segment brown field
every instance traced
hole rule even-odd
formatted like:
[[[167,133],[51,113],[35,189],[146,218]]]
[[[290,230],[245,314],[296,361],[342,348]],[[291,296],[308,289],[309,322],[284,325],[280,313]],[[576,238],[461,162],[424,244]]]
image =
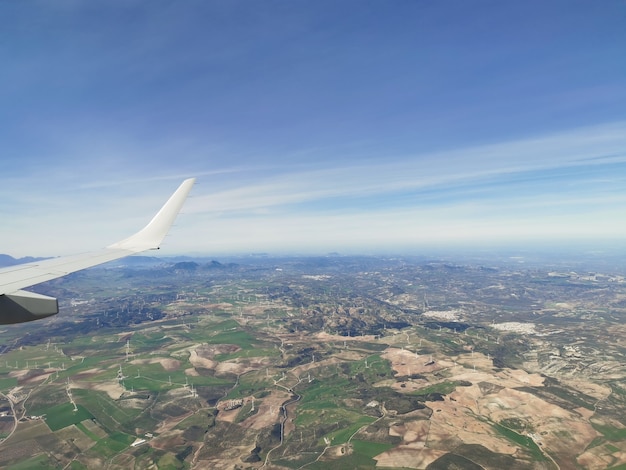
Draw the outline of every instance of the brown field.
[[[179,369],[182,363],[178,360],[170,358],[152,358],[150,359],[137,359],[130,361],[130,364],[137,365],[142,365],[158,363],[167,371],[174,371]]]
[[[260,430],[269,426],[279,421],[280,417],[280,406],[288,399],[287,394],[279,391],[272,393],[269,397],[264,398],[263,402],[259,407],[259,412],[243,421],[242,426]]]
[[[421,449],[400,445],[395,448],[380,454],[374,458],[377,462],[377,466],[381,467],[404,468],[410,468],[421,469],[425,468],[431,463],[447,453],[446,451],[431,449]]]
[[[435,364],[425,365],[431,357],[417,356],[412,352],[396,348],[388,348],[382,356],[390,361],[397,376],[420,373],[425,376],[425,380],[407,380],[403,389],[397,383],[393,387],[400,391],[417,391],[440,382],[463,381],[470,382],[472,386],[459,386],[442,401],[426,402],[433,412],[429,420],[412,421],[403,419],[389,426],[389,435],[403,438],[402,444],[376,457],[379,466],[422,468],[446,453],[453,443],[479,444],[496,453],[513,455],[518,451],[518,447],[492,427],[491,423],[499,423],[504,420],[515,419],[527,426],[528,432],[532,432],[536,443],[551,451],[554,455],[573,456],[580,454],[598,435],[588,420],[593,413],[588,410],[567,410],[534,395],[517,389],[521,387],[542,387],[544,379],[538,374],[530,374],[522,370],[507,369],[495,371],[487,357],[479,353],[469,354],[443,359],[433,356]],[[588,468],[605,468],[609,459],[593,449],[580,456],[579,463]],[[605,387],[590,385],[584,388],[599,398],[607,395],[608,391]],[[572,459],[561,458],[562,469],[574,464]]]

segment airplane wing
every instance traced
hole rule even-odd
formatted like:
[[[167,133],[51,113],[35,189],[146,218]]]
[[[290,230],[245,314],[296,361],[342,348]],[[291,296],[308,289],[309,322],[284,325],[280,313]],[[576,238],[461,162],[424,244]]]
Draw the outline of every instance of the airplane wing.
[[[41,261],[12,266],[0,269],[0,324],[9,324],[25,322],[44,318],[58,313],[58,303],[56,298],[21,290],[21,289],[69,274],[77,271],[148,250],[157,249],[174,221],[195,181],[195,177],[184,181],[147,225],[142,230],[127,238],[98,251],[49,259]]]

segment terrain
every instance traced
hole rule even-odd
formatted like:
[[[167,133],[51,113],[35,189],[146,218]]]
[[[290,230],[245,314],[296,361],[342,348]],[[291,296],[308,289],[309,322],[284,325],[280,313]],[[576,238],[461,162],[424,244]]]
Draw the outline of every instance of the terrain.
[[[219,262],[201,259],[161,260],[139,257],[74,274],[36,287],[38,292],[61,297],[61,315],[35,323],[5,327],[0,333],[0,468],[258,468],[575,469],[626,468],[626,389],[625,350],[626,277],[619,259],[589,256],[573,262],[527,256],[479,258],[329,256],[302,258],[247,257]]]

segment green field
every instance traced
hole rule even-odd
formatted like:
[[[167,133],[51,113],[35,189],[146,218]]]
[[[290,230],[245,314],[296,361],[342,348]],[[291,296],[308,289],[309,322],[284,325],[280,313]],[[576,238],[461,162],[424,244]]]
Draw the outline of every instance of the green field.
[[[602,425],[596,424],[598,423],[591,422],[593,428],[599,432],[608,440],[616,442],[626,439],[626,428],[617,428],[610,426]]]
[[[195,386],[221,386],[234,384],[234,379],[223,378],[208,376],[200,376],[188,377],[185,373],[182,367],[178,370],[170,371],[165,370],[160,363],[155,363],[138,366],[130,366],[123,369],[124,374],[127,375],[123,382],[125,389],[128,390],[134,389],[135,392],[143,390],[148,391],[160,391],[178,389],[182,387],[186,384],[192,384]]]
[[[529,437],[521,435],[516,432],[497,423],[493,423],[492,426],[499,432],[504,436],[515,443],[525,448],[530,451],[534,459],[538,461],[545,461],[546,457],[536,443]]]
[[[336,401],[338,397],[345,398],[349,396],[348,392],[357,386],[347,378],[343,377],[334,379],[321,381],[316,379],[301,392],[302,397],[301,402],[301,409],[319,409],[326,408],[330,402],[336,407]]]
[[[87,467],[81,463],[75,460],[73,461],[72,461],[69,468],[71,469],[69,470],[88,470],[88,467]]]
[[[354,362],[350,364],[350,375],[353,376],[360,373],[368,383],[374,383],[386,379],[394,378],[394,372],[389,361],[381,358],[377,353],[362,360]],[[367,362],[367,368],[366,365],[366,360]]]
[[[447,395],[451,393],[455,390],[459,383],[455,382],[444,381],[437,384],[430,385],[410,393],[410,395],[423,396],[434,393],[438,393],[442,395]]]
[[[245,349],[251,349],[253,344],[258,341],[246,331],[235,330],[233,331],[227,331],[221,332],[211,337],[205,338],[204,342],[211,344],[233,344]]]
[[[18,383],[17,378],[2,376],[0,376],[0,391],[7,391],[18,385]]]
[[[134,421],[142,410],[122,408],[106,394],[102,392],[95,392],[86,390],[76,389],[73,391],[74,399],[87,409],[93,416],[96,420],[111,432],[125,427],[130,423],[131,428],[139,424]]]
[[[71,359],[63,355],[61,351],[55,351],[52,346],[47,350],[47,345],[41,345],[36,347],[28,346],[21,349],[14,349],[2,355],[2,361],[0,361],[0,377],[9,371],[18,370],[25,368],[35,369],[35,366],[40,369],[48,366],[48,362],[53,367],[59,367],[64,360],[68,365],[72,362]]]
[[[352,441],[353,449],[354,453],[361,454],[367,457],[372,458],[394,447],[393,445],[389,444],[365,441],[354,439]]]
[[[165,336],[162,331],[152,333],[134,334],[129,342],[131,352],[135,355],[145,353],[149,353],[159,349],[162,349],[175,342],[173,338]],[[125,343],[119,345],[121,351],[125,351]]]
[[[233,353],[223,354],[219,354],[215,356],[215,361],[223,361],[230,360],[238,358],[257,357],[275,357],[280,355],[280,351],[278,349],[270,348],[250,348],[248,349],[243,349],[239,351]]]
[[[77,406],[77,411],[74,411],[74,407],[70,402],[55,406],[46,410],[39,410],[38,414],[45,414],[45,422],[52,431],[56,431],[70,425],[79,423],[84,420],[93,418],[93,415],[84,407],[79,404]]]
[[[259,394],[268,390],[272,387],[271,382],[272,378],[268,378],[263,374],[257,374],[249,373],[251,374],[246,374],[240,377],[238,386],[231,390],[225,398],[239,398],[254,395],[259,398]]]
[[[214,422],[214,417],[209,417],[206,412],[196,413],[180,422],[175,428],[184,430],[193,426],[197,426],[206,428],[208,424]]]
[[[306,469],[321,470],[342,470],[346,469],[357,470],[370,470],[376,467],[376,462],[373,457],[394,447],[389,444],[356,440],[352,440],[352,453],[335,460],[330,461],[316,462],[307,466]]]
[[[333,432],[326,436],[327,438],[331,439],[332,444],[335,445],[342,444],[348,441],[349,438],[355,433],[363,426],[372,423],[376,419],[369,416],[360,416],[356,417],[352,416],[350,420],[350,425],[343,429]]]
[[[119,432],[115,432],[107,437],[99,440],[94,446],[89,449],[89,453],[94,453],[106,457],[111,457],[126,449],[135,439],[135,437]]]
[[[50,469],[57,468],[51,459],[45,454],[41,454],[11,465],[11,470],[23,470]]]

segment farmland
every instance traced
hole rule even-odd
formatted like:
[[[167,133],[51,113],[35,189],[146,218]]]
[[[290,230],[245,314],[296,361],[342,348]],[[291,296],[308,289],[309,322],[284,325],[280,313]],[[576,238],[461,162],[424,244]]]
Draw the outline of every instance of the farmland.
[[[48,294],[59,288],[78,293],[97,279],[108,287],[92,293],[93,298],[54,319],[0,330],[0,409],[4,414],[0,430],[0,466],[15,468],[149,468],[421,468],[446,468],[452,464],[480,468],[602,468],[622,465],[626,449],[622,357],[618,336],[625,332],[619,320],[626,291],[617,275],[605,284],[558,281],[545,293],[537,287],[553,279],[545,271],[516,271],[505,264],[491,270],[386,259],[332,258],[321,263],[317,259],[267,260],[248,266],[234,265],[186,271],[127,268],[128,278],[106,269],[94,270],[43,287]],[[601,345],[579,321],[583,317],[601,318],[606,342]],[[110,298],[127,280],[134,296]],[[527,292],[517,307],[508,294]],[[520,326],[532,323],[534,333],[520,333]],[[597,297],[592,303],[587,296],[591,289]]]

